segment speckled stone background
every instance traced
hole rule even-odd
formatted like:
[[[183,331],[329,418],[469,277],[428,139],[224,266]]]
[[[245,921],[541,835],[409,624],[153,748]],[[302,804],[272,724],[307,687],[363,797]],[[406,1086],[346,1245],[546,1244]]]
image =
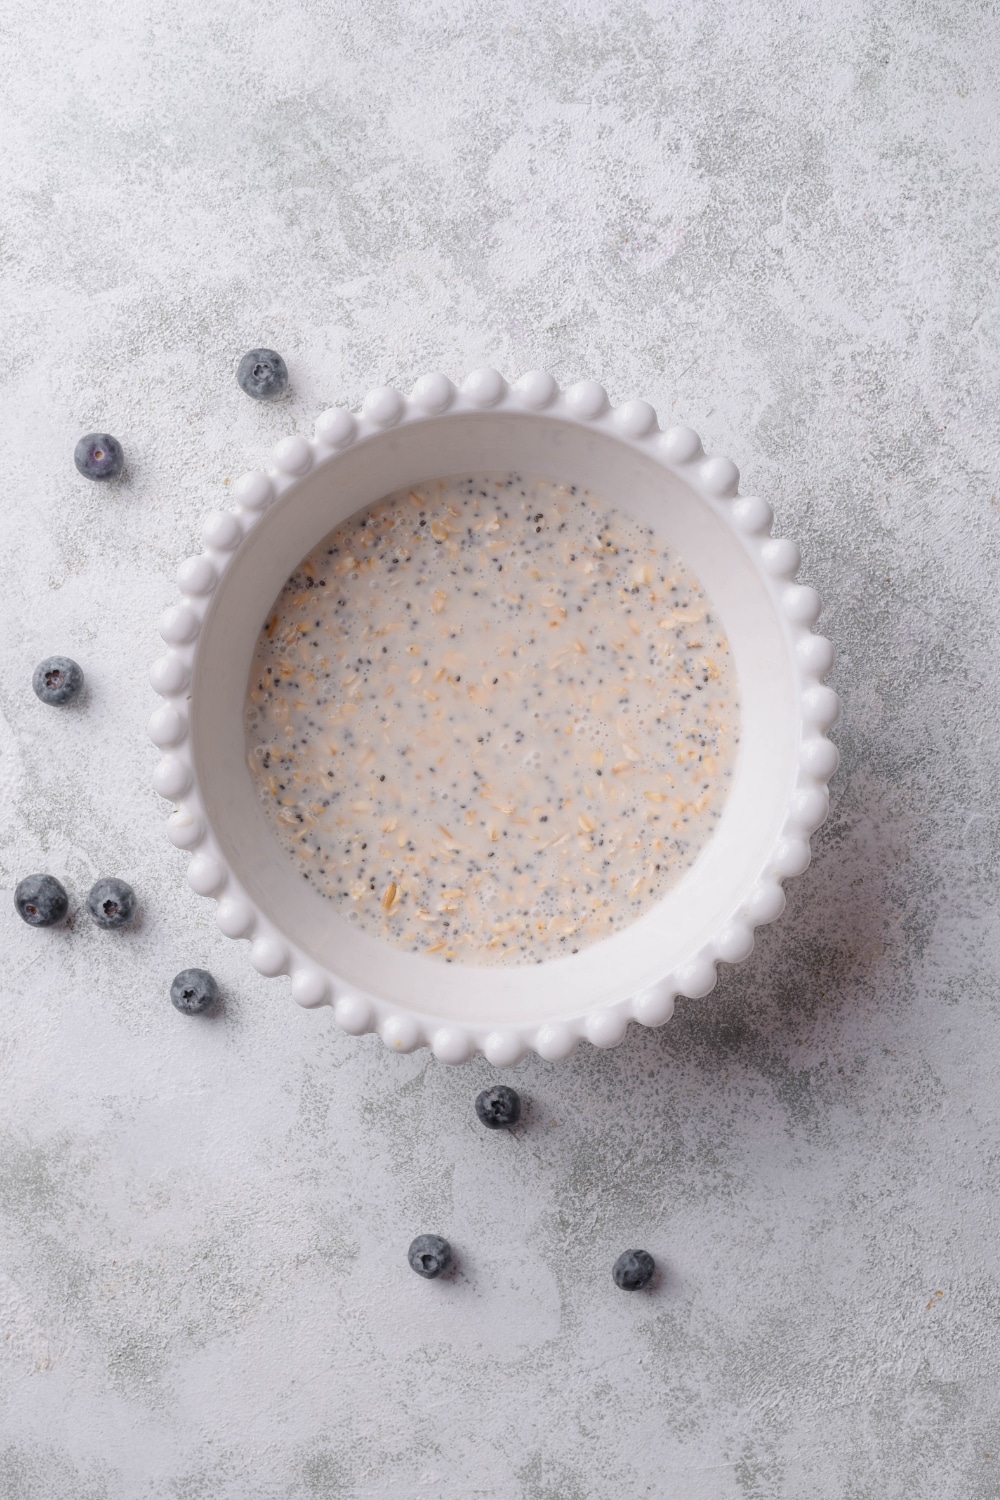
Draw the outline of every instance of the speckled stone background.
[[[5,6],[0,41],[2,547],[0,749],[3,974],[0,1022],[0,1489],[3,1500],[416,1500],[737,1500],[987,1500],[1000,1495],[998,751],[998,13],[986,0],[689,0],[558,5],[217,0]],[[615,400],[641,394],[733,456],[802,549],[840,655],[842,768],[812,866],[750,960],[659,1032],[632,1031],[618,1051],[516,1069],[530,1112],[516,1138],[488,1136],[470,1106],[492,1071],[482,1062],[456,1070],[340,1035],[329,1012],[303,1013],[215,930],[212,906],[189,893],[149,783],[154,623],[207,509],[226,503],[226,483],[327,406],[439,366],[455,377],[483,362],[603,379]],[[93,877],[117,873],[137,886],[144,914],[133,932],[28,931],[11,912],[9,888],[36,867],[64,877],[78,905]],[[255,342],[285,353],[295,393],[280,409],[258,409],[234,385],[235,360]],[[91,685],[78,709],[47,711],[30,694],[31,666],[54,650],[78,657]],[[170,977],[191,962],[212,967],[226,990],[220,1015],[192,1023],[166,1002]],[[76,476],[72,444],[95,426],[120,435],[128,480],[109,490]],[[421,1283],[404,1263],[409,1237],[428,1228],[452,1237],[462,1268],[452,1284]],[[664,1266],[653,1293],[626,1297],[610,1284],[610,1262],[628,1244],[647,1245]]]

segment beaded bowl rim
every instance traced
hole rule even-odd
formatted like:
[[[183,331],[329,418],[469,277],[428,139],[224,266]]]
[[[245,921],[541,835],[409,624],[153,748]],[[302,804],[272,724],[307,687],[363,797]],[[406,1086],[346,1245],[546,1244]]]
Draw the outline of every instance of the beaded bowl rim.
[[[622,1042],[630,1021],[657,1027],[671,1018],[676,994],[700,999],[715,987],[718,962],[737,964],[751,955],[755,927],[776,921],[786,904],[782,881],[805,871],[811,859],[810,836],[825,821],[829,805],[828,784],[840,760],[827,734],[839,714],[839,698],[822,680],[834,663],[831,642],[812,631],[823,606],[815,589],[795,582],[801,555],[794,541],[772,537],[773,512],[767,500],[739,494],[739,469],[729,457],[705,454],[699,435],[686,425],[661,430],[654,407],[639,399],[612,407],[601,384],[587,379],[562,390],[549,372],[533,371],[510,384],[494,368],[475,369],[457,388],[443,373],[421,376],[408,398],[392,387],[376,387],[365,397],[359,414],[333,407],[316,420],[314,437],[287,436],[275,445],[266,468],[248,471],[232,486],[236,509],[210,512],[201,528],[205,551],[182,562],[176,577],[183,598],[160,615],[159,634],[169,649],[150,669],[151,685],[164,701],[149,720],[149,737],[163,754],[152,775],[155,791],[176,805],[166,829],[173,845],[190,853],[187,880],[196,893],[217,900],[217,924],[229,938],[251,940],[251,963],[263,976],[291,975],[292,998],[307,1009],[330,1004],[339,1027],[353,1036],[376,1030],[391,1051],[406,1052],[428,1045],[441,1061],[457,1064],[480,1052],[497,1067],[511,1066],[532,1050],[547,1061],[568,1057],[583,1038],[604,1049]],[[245,890],[223,856],[201,804],[189,731],[188,694],[200,633],[213,593],[244,539],[274,502],[326,461],[368,436],[453,413],[504,411],[550,415],[579,426],[602,429],[678,476],[737,533],[785,626],[795,664],[795,710],[803,731],[784,821],[746,900],[696,957],[633,996],[589,1009],[576,1018],[501,1026],[440,1020],[349,986],[291,944]]]

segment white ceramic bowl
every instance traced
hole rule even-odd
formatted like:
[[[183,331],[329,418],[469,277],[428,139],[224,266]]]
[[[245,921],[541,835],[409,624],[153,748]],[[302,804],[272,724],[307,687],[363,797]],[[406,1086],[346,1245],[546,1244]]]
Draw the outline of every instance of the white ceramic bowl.
[[[738,470],[725,456],[705,457],[698,435],[684,426],[661,431],[652,407],[634,400],[611,410],[602,387],[588,380],[561,392],[550,375],[535,371],[510,386],[496,371],[483,368],[455,388],[443,374],[422,377],[408,399],[388,387],[370,392],[358,417],[336,408],[318,418],[315,438],[287,437],[275,447],[268,470],[247,474],[235,484],[236,511],[212,513],[203,524],[205,552],[182,563],[177,576],[184,598],[159,621],[169,651],[152,667],[152,685],[165,700],[150,721],[150,737],[164,753],[153,776],[157,791],[178,805],[167,823],[173,844],[192,853],[187,876],[195,891],[218,902],[217,920],[224,934],[251,942],[250,960],[262,975],[290,974],[294,999],[304,1006],[331,1004],[342,1028],[355,1035],[375,1029],[395,1051],[429,1045],[440,1059],[456,1064],[480,1049],[495,1065],[511,1065],[532,1048],[548,1060],[567,1056],[582,1037],[604,1048],[620,1042],[630,1019],[656,1026],[670,1018],[676,993],[703,997],[716,982],[716,964],[743,961],[753,948],[755,926],[775,920],[784,907],[783,879],[803,872],[810,860],[809,836],[824,820],[838,752],[825,736],[839,711],[836,693],[821,683],[834,658],[830,642],[810,632],[821,610],[817,592],[793,582],[801,561],[794,541],[771,538],[772,511],[765,499],[738,496]],[[739,680],[743,722],[738,766],[719,826],[700,858],[676,888],[630,927],[578,954],[515,969],[447,965],[391,947],[357,929],[303,882],[270,831],[246,765],[242,708],[252,655],[266,612],[299,561],[341,520],[399,487],[456,472],[512,470],[586,487],[650,525],[675,547],[702,582],[728,634]]]

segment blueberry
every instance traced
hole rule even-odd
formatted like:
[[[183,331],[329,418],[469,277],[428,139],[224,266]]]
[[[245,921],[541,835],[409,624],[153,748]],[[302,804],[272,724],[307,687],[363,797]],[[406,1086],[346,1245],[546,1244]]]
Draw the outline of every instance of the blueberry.
[[[218,998],[218,988],[215,980],[209,972],[199,968],[189,968],[179,973],[172,982],[170,993],[172,1003],[181,1012],[188,1015],[200,1014],[208,1010]]]
[[[105,878],[97,881],[90,890],[86,899],[87,910],[95,924],[102,928],[111,929],[125,926],[133,917],[136,903],[133,889],[125,882],[115,878]]]
[[[646,1286],[651,1280],[655,1270],[654,1258],[645,1250],[630,1250],[622,1253],[614,1264],[612,1275],[616,1286],[624,1290],[635,1290]]]
[[[515,1125],[519,1120],[521,1111],[521,1102],[518,1093],[507,1085],[499,1085],[483,1091],[475,1099],[475,1107],[478,1118],[486,1127],[493,1130],[509,1128]]]
[[[14,905],[18,913],[27,924],[37,927],[49,927],[61,922],[68,912],[68,898],[65,888],[56,878],[46,874],[35,874],[24,877],[17,885],[14,895]]]
[[[283,395],[288,385],[288,372],[284,360],[276,351],[264,348],[257,348],[251,350],[242,357],[237,370],[237,381],[243,391],[255,400],[268,401],[277,399]]]
[[[43,703],[52,706],[65,706],[74,700],[82,689],[84,681],[83,672],[76,662],[65,656],[54,656],[45,659],[35,667],[32,678],[33,691]]]
[[[427,1279],[434,1279],[446,1271],[451,1264],[452,1256],[451,1245],[444,1239],[434,1234],[425,1234],[419,1236],[412,1241],[408,1251],[408,1258],[411,1268],[419,1275]]]
[[[105,433],[91,433],[82,437],[75,446],[74,459],[78,471],[87,478],[95,480],[117,479],[123,471],[124,457],[121,445],[112,435]]]

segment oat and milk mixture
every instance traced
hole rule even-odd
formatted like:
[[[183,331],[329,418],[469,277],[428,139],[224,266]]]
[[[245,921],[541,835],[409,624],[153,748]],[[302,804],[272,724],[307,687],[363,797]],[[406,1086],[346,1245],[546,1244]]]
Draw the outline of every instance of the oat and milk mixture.
[[[389,496],[336,528],[301,564],[278,597],[258,641],[247,694],[246,729],[250,770],[277,836],[310,883],[364,930],[399,947],[466,964],[521,964],[575,952],[625,927],[658,900],[697,858],[722,812],[739,740],[736,681],[726,638],[694,576],[652,531],[587,492],[524,477],[476,475],[436,480]]]

